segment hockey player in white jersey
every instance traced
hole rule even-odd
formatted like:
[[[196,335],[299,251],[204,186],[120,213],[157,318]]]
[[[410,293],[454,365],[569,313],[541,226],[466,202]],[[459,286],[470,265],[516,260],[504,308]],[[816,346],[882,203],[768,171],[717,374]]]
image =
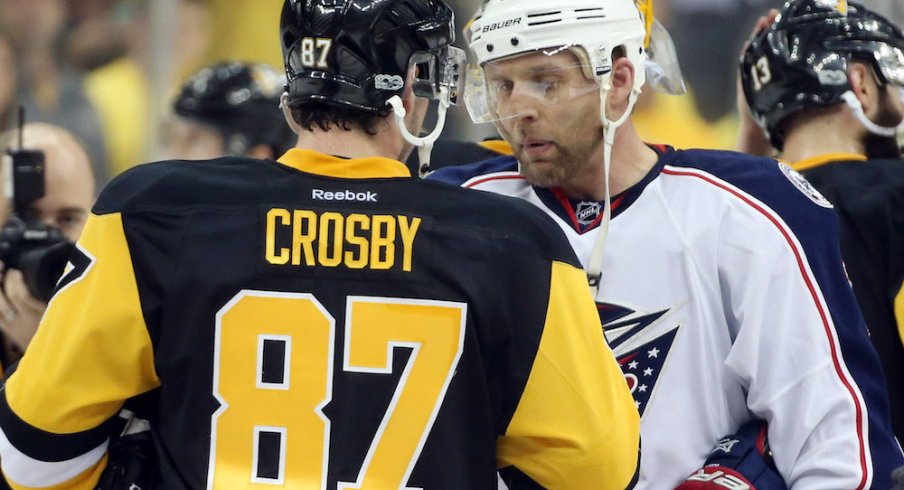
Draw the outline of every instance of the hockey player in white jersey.
[[[469,73],[466,101],[476,122],[493,122],[516,155],[434,172],[430,178],[529,200],[557,220],[587,270],[608,341],[618,357],[642,417],[642,451],[639,489],[672,489],[700,466],[719,440],[753,420],[765,419],[777,471],[793,489],[845,489],[890,488],[892,471],[904,462],[900,447],[892,436],[881,370],[842,266],[832,206],[792,169],[774,160],[727,152],[677,150],[643,143],[631,124],[630,113],[645,81],[650,13],[643,17],[632,0],[490,0],[470,28],[470,44],[479,65]],[[648,72],[660,78],[661,69]]]

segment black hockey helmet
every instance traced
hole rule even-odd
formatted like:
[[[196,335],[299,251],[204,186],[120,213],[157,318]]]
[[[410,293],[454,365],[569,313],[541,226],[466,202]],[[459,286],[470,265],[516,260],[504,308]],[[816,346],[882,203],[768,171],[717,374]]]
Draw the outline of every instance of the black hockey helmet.
[[[862,5],[844,0],[792,0],[787,2],[773,25],[754,36],[741,58],[741,79],[745,97],[754,117],[767,134],[775,147],[781,150],[784,142],[783,125],[789,117],[809,107],[829,106],[843,101],[843,94],[852,90],[848,77],[849,62],[854,58],[870,63],[881,82],[904,86],[904,33],[885,18],[866,9]]]
[[[270,146],[278,157],[294,145],[296,136],[288,126],[278,105],[285,80],[283,74],[269,65],[254,63],[244,63],[233,61],[218,63],[205,68],[191,76],[184,84],[180,94],[174,102],[174,110],[179,116],[214,127],[222,135],[226,152],[235,155],[241,155],[251,148],[261,144]]]
[[[286,89],[289,107],[296,107],[310,100],[384,115],[392,111],[386,101],[393,96],[402,94],[409,67],[415,65],[420,68],[412,88],[416,95],[433,99],[438,95],[439,83],[453,84],[450,73],[458,67],[447,66],[447,51],[454,39],[453,10],[441,0],[285,0],[281,17],[281,42],[288,82]]]

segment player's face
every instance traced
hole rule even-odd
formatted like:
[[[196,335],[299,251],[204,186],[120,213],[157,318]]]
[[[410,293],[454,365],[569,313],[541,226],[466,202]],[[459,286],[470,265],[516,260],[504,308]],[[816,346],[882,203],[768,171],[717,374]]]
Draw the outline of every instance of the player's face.
[[[174,116],[167,121],[163,129],[163,141],[166,157],[172,159],[197,160],[203,160],[221,157],[225,155],[225,147],[223,139],[219,132],[212,127],[183,118]]]
[[[586,78],[577,57],[566,49],[553,55],[534,53],[488,64],[484,67],[487,85],[501,135],[510,143],[520,164],[521,172],[529,182],[543,187],[559,186],[572,181],[589,167],[602,162],[601,152],[603,131],[599,116],[599,84]]]

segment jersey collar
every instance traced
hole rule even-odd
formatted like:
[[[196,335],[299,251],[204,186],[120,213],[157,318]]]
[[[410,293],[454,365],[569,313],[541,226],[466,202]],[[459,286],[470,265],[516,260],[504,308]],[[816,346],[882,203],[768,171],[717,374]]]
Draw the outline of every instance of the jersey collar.
[[[391,178],[396,177],[411,177],[410,170],[401,162],[387,158],[379,157],[357,158],[349,159],[325,154],[305,149],[293,148],[277,160],[279,163],[303,172],[329,177],[349,179]]]
[[[863,155],[851,153],[829,153],[805,159],[791,164],[791,166],[794,170],[799,172],[822,166],[833,162],[840,161],[848,162],[857,161],[867,162],[867,157]]]
[[[594,201],[578,200],[570,198],[557,188],[544,188],[536,186],[532,186],[539,199],[565,222],[571,224],[577,233],[583,234],[598,227],[602,219],[601,212],[605,203],[601,201]],[[614,219],[627,209],[638,199],[645,189],[660,173],[665,164],[665,157],[674,153],[674,148],[664,145],[650,145],[660,158],[654,166],[641,181],[619,194],[612,197],[611,202],[612,219]],[[587,214],[588,210],[592,212],[589,220]]]

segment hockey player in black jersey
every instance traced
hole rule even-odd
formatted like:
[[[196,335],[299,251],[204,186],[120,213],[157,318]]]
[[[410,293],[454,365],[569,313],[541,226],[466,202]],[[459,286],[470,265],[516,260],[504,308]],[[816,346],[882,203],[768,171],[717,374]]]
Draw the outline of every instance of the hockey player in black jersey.
[[[834,205],[840,224],[842,251],[851,282],[885,371],[891,403],[892,420],[898,440],[904,440],[904,287],[904,162],[898,159],[895,138],[904,128],[904,32],[879,15],[854,2],[821,2],[813,0],[794,0],[787,4],[776,21],[775,13],[760,20],[759,29],[742,55],[740,72],[746,104],[741,103],[740,111],[752,114],[739,138],[740,150],[755,153],[777,151]]]
[[[288,127],[279,108],[279,101],[285,81],[284,73],[266,64],[229,61],[214,64],[203,68],[186,80],[172,107],[174,115],[164,123],[163,139],[167,157],[178,159],[207,159],[227,155],[257,158],[276,159],[294,145],[296,137]]]
[[[452,47],[452,11],[441,0],[286,0],[280,31],[289,79],[282,105],[299,134],[299,144],[276,162],[233,157],[199,162],[168,161],[139,166],[119,177],[102,192],[32,344],[0,394],[0,451],[3,473],[14,488],[93,489],[106,464],[110,425],[125,401],[143,393],[154,394],[149,417],[162,489],[349,488],[497,489],[497,469],[545,488],[625,488],[633,482],[638,464],[639,418],[618,365],[600,333],[598,316],[575,254],[551,220],[525,202],[413,179],[402,162],[414,144],[428,147],[439,132],[417,136],[430,97],[445,108],[456,99],[463,53]]]

